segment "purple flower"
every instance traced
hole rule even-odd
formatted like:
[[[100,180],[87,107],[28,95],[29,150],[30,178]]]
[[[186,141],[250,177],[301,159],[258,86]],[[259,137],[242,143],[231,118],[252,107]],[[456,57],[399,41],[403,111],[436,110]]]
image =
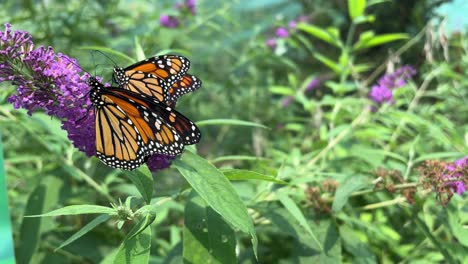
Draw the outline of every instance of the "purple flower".
[[[384,103],[388,103],[392,102],[393,98],[392,91],[385,86],[374,85],[371,90],[369,95],[371,99],[377,103],[381,104]]]
[[[171,161],[175,159],[175,156],[160,155],[156,154],[148,158],[148,159],[146,162],[148,166],[149,169],[154,172],[160,170],[167,168],[170,166]]]
[[[186,10],[193,15],[196,15],[196,1],[194,0],[186,0],[182,3],[180,2],[175,4],[175,8],[183,11]]]
[[[313,90],[321,84],[321,80],[318,78],[313,78],[307,85],[305,90],[307,91],[311,91]]]
[[[275,33],[277,37],[282,38],[287,38],[289,35],[289,33],[287,29],[283,27],[280,27],[276,29]]]
[[[185,3],[185,5],[190,12],[191,12],[193,16],[194,15],[196,14],[196,8],[195,10],[196,2],[195,0],[186,0]]]
[[[297,22],[293,20],[288,22],[288,27],[291,29],[296,29],[297,25]]]
[[[468,170],[468,156],[463,158],[462,158],[455,161],[446,165],[446,169],[448,173],[443,175],[442,178],[444,181],[446,186],[450,187],[452,190],[460,195],[464,193],[466,189],[465,181],[468,175],[464,175]]]
[[[287,107],[294,101],[294,97],[292,96],[286,96],[288,97],[284,97],[281,102],[281,105],[286,108]]]
[[[62,129],[67,131],[68,137],[76,148],[91,156],[96,154],[95,123],[94,112],[88,95],[89,89],[86,81],[90,76],[86,73],[82,74],[82,70],[74,59],[59,53],[55,53],[52,47],[46,48],[42,46],[35,49],[30,35],[22,31],[11,32],[11,24],[5,24],[5,31],[0,31],[0,82],[8,81],[17,88],[16,93],[8,97],[8,102],[13,104],[15,108],[25,108],[29,114],[36,110],[42,109],[46,114],[59,118],[62,123]],[[162,159],[167,158],[167,166],[170,159],[163,155],[159,155],[161,160],[159,168],[163,167]]]
[[[266,43],[267,46],[273,49],[275,49],[277,44],[277,43],[276,39],[272,38],[268,38],[270,39],[267,39],[265,43]]]
[[[452,186],[453,190],[458,194],[461,195],[466,191],[466,187],[463,181],[455,181]]]
[[[372,100],[379,104],[388,103],[393,102],[393,94],[392,90],[397,89],[405,85],[408,79],[409,79],[416,74],[416,70],[412,67],[407,65],[398,69],[394,72],[385,75],[379,79],[376,85],[372,86],[369,96]]]
[[[455,161],[454,160],[454,164],[456,167],[460,167],[463,168],[468,167],[468,156],[465,157],[460,159],[459,159]]]
[[[160,17],[160,22],[161,26],[169,28],[175,28],[179,26],[179,21],[176,17],[163,14]]]

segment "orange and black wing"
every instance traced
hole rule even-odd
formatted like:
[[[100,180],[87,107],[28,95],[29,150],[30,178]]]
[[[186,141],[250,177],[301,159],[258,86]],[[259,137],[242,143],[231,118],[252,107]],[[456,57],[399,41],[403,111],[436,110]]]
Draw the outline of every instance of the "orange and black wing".
[[[93,88],[91,95],[93,104],[95,108],[95,120],[97,156],[106,164],[112,167],[133,170],[142,164],[148,156],[155,154],[162,154],[174,156],[181,153],[185,145],[197,143],[200,139],[200,132],[193,122],[181,114],[154,99],[126,90],[114,87],[108,88],[97,82],[93,85],[99,85],[99,89]]]
[[[175,55],[163,55],[149,58],[124,68],[114,67],[114,80],[118,83],[121,88],[128,89],[126,86],[133,82],[141,82],[144,76],[139,75],[152,76],[158,78],[168,86],[166,87],[170,87],[186,74],[190,66],[190,62],[186,57]],[[146,93],[148,95],[152,95],[147,93]]]
[[[190,66],[190,62],[186,57],[175,55],[165,55],[149,58],[125,68],[114,67],[114,79],[119,86],[124,89],[130,90],[137,93],[155,97],[158,101],[163,102],[168,105],[174,106],[178,98],[184,94],[196,90],[201,87],[201,81],[194,76],[186,73]]]
[[[164,102],[170,106],[174,107],[176,103],[178,98],[185,94],[196,90],[200,88],[202,84],[200,79],[193,75],[187,74],[180,79],[175,83],[172,86],[169,90],[169,99]]]

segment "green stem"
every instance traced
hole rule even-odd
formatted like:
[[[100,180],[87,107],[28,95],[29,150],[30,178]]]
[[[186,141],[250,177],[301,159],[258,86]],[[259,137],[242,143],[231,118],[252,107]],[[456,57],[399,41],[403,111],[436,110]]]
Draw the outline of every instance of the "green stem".
[[[353,130],[358,126],[365,122],[367,119],[370,111],[371,110],[367,107],[361,111],[359,115],[354,119],[349,127],[341,132],[336,137],[329,141],[328,145],[323,149],[312,159],[306,164],[305,169],[312,167],[316,162],[324,156],[332,149],[342,140]]]
[[[413,112],[413,111],[417,106],[421,97],[422,97],[428,86],[431,81],[437,76],[439,70],[435,70],[430,73],[425,79],[418,90],[416,91],[415,95],[410,103],[406,112],[409,113]],[[388,143],[385,148],[385,151],[390,151],[392,147],[396,142],[400,134],[402,129],[405,127],[406,123],[407,123],[405,119],[402,119],[399,123],[397,127],[392,134],[390,139]]]

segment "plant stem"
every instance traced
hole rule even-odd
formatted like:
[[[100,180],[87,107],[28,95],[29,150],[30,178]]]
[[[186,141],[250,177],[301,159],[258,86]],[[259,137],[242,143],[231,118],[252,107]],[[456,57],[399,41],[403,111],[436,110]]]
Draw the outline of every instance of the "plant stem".
[[[348,128],[344,130],[336,136],[336,137],[329,141],[328,145],[323,149],[311,160],[307,163],[305,167],[306,169],[310,167],[315,164],[318,160],[324,156],[332,149],[343,139],[354,129],[366,121],[369,114],[370,110],[368,107],[364,107],[364,108],[359,115],[352,122],[349,128]]]

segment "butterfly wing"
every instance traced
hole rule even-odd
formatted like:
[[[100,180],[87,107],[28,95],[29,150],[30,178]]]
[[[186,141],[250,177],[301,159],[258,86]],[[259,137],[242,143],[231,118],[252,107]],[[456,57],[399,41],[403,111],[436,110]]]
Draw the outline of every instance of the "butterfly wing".
[[[137,93],[151,96],[168,105],[174,106],[177,99],[184,94],[195,90],[201,87],[201,81],[194,76],[186,73],[190,66],[190,62],[186,57],[175,55],[165,55],[149,58],[139,62],[125,68],[114,68],[114,80],[118,83],[120,87]]]
[[[112,167],[133,170],[142,164],[148,156],[155,154],[162,154],[175,156],[183,151],[184,145],[197,143],[200,139],[201,135],[196,125],[183,115],[154,99],[126,90],[114,87],[108,88],[99,83],[99,89],[94,91],[91,95],[95,110],[96,148],[98,157],[106,164]]]
[[[165,101],[170,106],[174,107],[176,103],[178,98],[185,94],[196,90],[200,88],[202,84],[200,79],[193,75],[187,74],[180,79],[176,82],[173,85],[169,90],[169,99]]]

